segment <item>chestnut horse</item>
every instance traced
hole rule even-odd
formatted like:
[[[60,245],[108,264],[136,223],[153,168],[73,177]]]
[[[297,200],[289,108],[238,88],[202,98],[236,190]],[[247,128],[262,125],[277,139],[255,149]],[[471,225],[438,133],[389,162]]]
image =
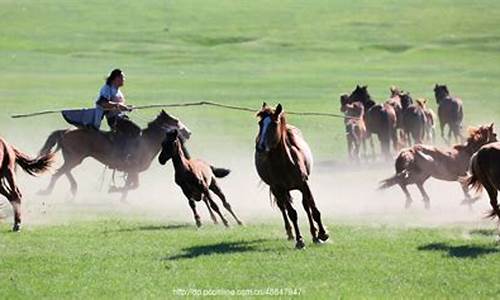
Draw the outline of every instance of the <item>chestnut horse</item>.
[[[308,179],[312,169],[312,154],[309,147],[301,135],[298,129],[287,124],[283,109],[279,103],[275,110],[269,107],[264,103],[257,115],[260,119],[259,124],[259,132],[256,139],[255,164],[260,178],[268,185],[282,214],[289,241],[294,238],[288,218],[292,221],[295,233],[296,248],[300,249],[305,247],[304,241],[299,229],[297,212],[292,205],[291,190],[299,190],[302,194],[302,203],[308,217],[312,238],[315,243],[327,241],[329,236],[321,220],[321,214],[317,207],[308,183]],[[315,223],[319,226],[319,233],[316,228]]]
[[[223,178],[229,174],[231,170],[220,168],[216,168],[201,160],[186,157],[184,144],[178,134],[178,130],[167,132],[166,137],[162,144],[162,149],[159,158],[159,164],[164,165],[170,158],[172,160],[175,172],[175,182],[182,190],[188,201],[193,212],[196,224],[199,228],[202,225],[200,217],[197,212],[195,201],[199,201],[203,200],[207,206],[212,219],[215,224],[218,223],[212,209],[217,213],[226,227],[229,227],[229,223],[221,212],[211,196],[210,191],[217,195],[221,200],[225,208],[233,217],[239,225],[244,225],[233,211],[231,206],[217,183],[215,178]]]
[[[360,149],[362,145],[365,155],[366,157],[366,143],[367,133],[366,126],[364,120],[364,107],[361,102],[355,102],[348,105],[348,95],[342,95],[340,99],[341,105],[340,111],[344,113],[345,116],[344,121],[346,132],[348,151],[349,158],[353,161],[359,162],[360,158]]]
[[[14,210],[14,224],[12,230],[15,231],[19,231],[21,224],[21,201],[22,195],[16,183],[15,171],[16,165],[19,165],[24,171],[33,176],[40,174],[48,170],[53,162],[53,154],[51,153],[35,158],[31,158],[10,144],[0,137],[0,194],[7,198]]]
[[[439,149],[433,146],[423,145],[418,145],[402,150],[395,161],[396,174],[392,177],[381,181],[380,189],[385,189],[398,184],[406,195],[406,208],[410,207],[412,200],[410,193],[408,192],[407,185],[416,184],[422,195],[426,209],[430,208],[430,199],[425,190],[423,185],[428,178],[433,177],[440,180],[449,181],[459,181],[465,196],[463,203],[471,205],[473,201],[469,194],[467,184],[458,180],[462,177],[466,176],[470,160],[473,154],[481,147],[486,144],[496,141],[496,135],[494,132],[493,123],[489,126],[484,126],[470,129],[470,134],[465,144],[461,145],[456,145],[450,149]]]
[[[421,107],[423,110],[426,117],[425,130],[425,135],[424,140],[426,143],[430,143],[435,144],[436,140],[435,139],[435,124],[436,116],[433,110],[427,106],[427,99],[423,98],[420,98],[416,100],[417,105]]]
[[[449,91],[446,85],[440,85],[436,84],[434,90],[435,96],[438,106],[438,115],[440,123],[441,135],[443,139],[447,144],[451,143],[451,136],[453,132],[456,142],[460,142],[463,140],[463,136],[461,132],[462,128],[463,117],[464,117],[462,100],[457,97],[451,96]],[[444,128],[447,124],[449,129],[448,134],[448,138],[445,138],[444,133]]]
[[[497,201],[498,190],[500,189],[500,142],[494,142],[496,143],[491,143],[484,146],[472,157],[470,171],[472,175],[467,178],[466,182],[470,187],[474,188],[478,191],[483,187],[485,188],[489,196],[492,210],[489,214],[489,217],[497,217],[500,222],[500,208]]]
[[[112,187],[109,192],[122,192],[122,201],[127,197],[128,191],[139,187],[139,173],[148,169],[156,155],[160,152],[162,143],[166,130],[179,129],[185,139],[189,138],[190,132],[179,120],[162,110],[160,114],[141,131],[140,136],[132,153],[133,160],[127,161],[120,155],[123,151],[117,143],[114,143],[111,134],[87,128],[81,128],[70,130],[60,130],[52,132],[39,153],[44,154],[50,152],[55,145],[57,150],[61,149],[64,160],[64,164],[60,167],[52,177],[51,181],[46,190],[39,192],[43,195],[49,195],[52,191],[57,181],[62,175],[66,175],[70,182],[72,195],[75,196],[78,188],[77,183],[70,171],[81,164],[84,159],[91,157],[97,160],[112,169],[127,173],[125,186],[121,188]]]

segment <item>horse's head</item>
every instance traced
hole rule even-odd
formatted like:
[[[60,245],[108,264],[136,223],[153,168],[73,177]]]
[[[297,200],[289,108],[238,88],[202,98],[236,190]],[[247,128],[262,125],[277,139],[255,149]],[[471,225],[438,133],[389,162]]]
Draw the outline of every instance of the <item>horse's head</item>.
[[[450,93],[446,85],[443,85],[435,84],[434,91],[435,96],[437,104],[439,104],[441,99],[448,97]]]
[[[348,103],[359,102],[363,103],[365,110],[367,110],[372,107],[375,103],[371,98],[371,97],[368,92],[366,84],[365,86],[361,86],[357,85],[353,92],[349,95],[348,99]]]
[[[401,91],[399,87],[395,86],[391,86],[390,89],[390,98],[392,98],[399,97],[401,93]]]
[[[267,152],[274,148],[282,141],[283,137],[284,131],[286,131],[286,121],[284,115],[284,111],[280,103],[275,109],[273,109],[264,102],[261,109],[256,116],[260,118],[259,123],[259,131],[258,135],[256,139],[256,152]]]
[[[483,125],[477,128],[469,128],[469,136],[467,140],[468,145],[469,144],[473,144],[479,146],[481,146],[492,142],[496,142],[497,140],[497,136],[495,132],[494,131],[494,123],[490,124],[492,125]]]
[[[171,131],[176,130],[178,131],[180,137],[184,140],[190,139],[191,132],[179,119],[169,114],[162,110],[155,120],[150,123],[149,126],[155,126],[167,131]]]
[[[173,129],[175,130],[167,131],[166,136],[162,143],[162,148],[161,152],[159,156],[159,162],[162,166],[163,165],[170,159],[175,155],[177,154],[176,152],[179,148],[177,143],[180,143],[179,138],[179,133],[177,129]]]
[[[348,104],[349,104],[349,95],[345,94],[342,94],[340,97],[340,103],[341,105],[340,110],[341,112],[345,112]]]
[[[409,106],[413,104],[413,101],[409,93],[410,92],[401,92],[399,95],[401,103],[401,105],[403,109],[407,109]]]

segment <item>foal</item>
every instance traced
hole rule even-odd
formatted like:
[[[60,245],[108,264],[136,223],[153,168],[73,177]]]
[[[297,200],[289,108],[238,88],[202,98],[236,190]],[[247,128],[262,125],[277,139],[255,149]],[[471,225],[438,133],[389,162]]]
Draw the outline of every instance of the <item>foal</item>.
[[[351,104],[347,103],[348,101],[348,95],[342,95],[340,99],[341,105],[341,112],[343,112],[345,116],[344,121],[345,125],[347,142],[348,148],[348,152],[349,158],[353,161],[359,162],[360,156],[360,149],[362,145],[366,156],[366,145],[367,133],[366,126],[364,120],[364,108],[362,102],[355,102]]]
[[[269,107],[264,102],[262,108],[256,115],[260,118],[258,135],[256,139],[255,164],[258,174],[263,181],[270,186],[270,190],[276,201],[277,205],[281,211],[289,241],[294,238],[288,218],[292,221],[295,233],[296,248],[300,249],[305,247],[304,241],[299,230],[297,212],[292,205],[291,190],[299,190],[303,194],[302,203],[308,217],[311,234],[315,243],[319,243],[328,240],[329,236],[321,221],[321,214],[317,207],[307,181],[312,167],[312,154],[309,147],[301,135],[299,130],[293,126],[287,125],[283,109],[279,103],[275,110]],[[314,224],[318,224],[318,230]]]
[[[196,226],[201,227],[202,223],[196,209],[195,201],[199,201],[203,200],[207,206],[213,222],[217,225],[217,219],[213,213],[212,208],[219,215],[224,225],[229,228],[229,223],[223,215],[214,201],[211,196],[209,190],[216,194],[221,200],[224,206],[234,218],[239,225],[244,225],[233,211],[225,196],[216,182],[215,178],[222,178],[226,176],[231,172],[228,169],[216,168],[201,160],[188,158],[185,153],[184,146],[176,130],[166,133],[166,138],[162,144],[162,149],[159,158],[159,162],[163,165],[170,159],[172,159],[175,171],[175,182],[180,187],[187,198],[194,215]]]
[[[422,194],[426,209],[430,208],[430,199],[423,186],[424,182],[431,177],[446,181],[458,181],[465,176],[468,169],[470,160],[473,154],[484,145],[496,141],[496,135],[494,132],[494,124],[470,129],[470,135],[465,144],[461,145],[456,145],[450,149],[439,149],[433,146],[423,145],[418,145],[402,150],[395,161],[396,174],[394,176],[384,180],[381,183],[380,189],[385,189],[398,184],[406,195],[406,208],[410,207],[412,200],[411,196],[406,186],[415,183]],[[469,194],[466,182],[460,182],[465,196],[464,202],[470,205],[473,201]]]
[[[16,165],[19,165],[27,173],[34,176],[42,173],[48,170],[48,169],[53,162],[53,154],[51,153],[47,154],[35,159],[31,158],[13,146],[7,143],[4,139],[0,138],[0,194],[7,198],[13,207],[14,213],[14,220],[13,231],[19,231],[21,223],[21,201],[22,195],[16,184],[15,171]]]

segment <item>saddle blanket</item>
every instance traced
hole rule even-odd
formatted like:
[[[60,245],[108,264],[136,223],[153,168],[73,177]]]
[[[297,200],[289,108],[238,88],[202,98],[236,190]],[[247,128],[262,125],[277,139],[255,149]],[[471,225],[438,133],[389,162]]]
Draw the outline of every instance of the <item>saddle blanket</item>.
[[[77,127],[92,127],[98,130],[100,127],[104,114],[103,110],[99,108],[92,108],[90,109],[84,109],[66,110],[62,112],[62,116],[68,123]]]

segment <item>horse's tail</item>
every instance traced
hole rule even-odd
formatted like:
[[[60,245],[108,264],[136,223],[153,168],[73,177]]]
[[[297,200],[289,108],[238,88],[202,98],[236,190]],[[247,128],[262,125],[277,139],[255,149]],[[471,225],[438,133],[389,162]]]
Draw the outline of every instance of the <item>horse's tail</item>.
[[[16,163],[27,173],[33,176],[40,174],[48,170],[52,164],[54,160],[54,154],[50,153],[34,158],[29,157],[28,155],[13,147],[16,157]]]
[[[406,170],[402,172],[398,173],[391,177],[384,180],[380,181],[380,184],[378,188],[380,190],[386,189],[398,184],[400,184],[407,176]]]
[[[57,146],[54,152],[56,152],[61,148],[60,143],[64,135],[68,130],[56,130],[51,133],[48,137],[45,143],[39,152],[40,157],[41,156],[46,155],[51,152],[52,148],[55,146]]]
[[[471,159],[470,169],[471,171],[471,175],[460,180],[463,182],[472,189],[476,191],[478,193],[482,191],[483,187],[483,185],[480,180],[478,176],[479,172],[481,172],[481,170],[479,170],[479,165],[477,159],[477,154],[475,154]]]
[[[226,177],[231,171],[228,169],[221,168],[217,168],[212,166],[210,166],[212,171],[215,176],[215,177],[220,178]]]

